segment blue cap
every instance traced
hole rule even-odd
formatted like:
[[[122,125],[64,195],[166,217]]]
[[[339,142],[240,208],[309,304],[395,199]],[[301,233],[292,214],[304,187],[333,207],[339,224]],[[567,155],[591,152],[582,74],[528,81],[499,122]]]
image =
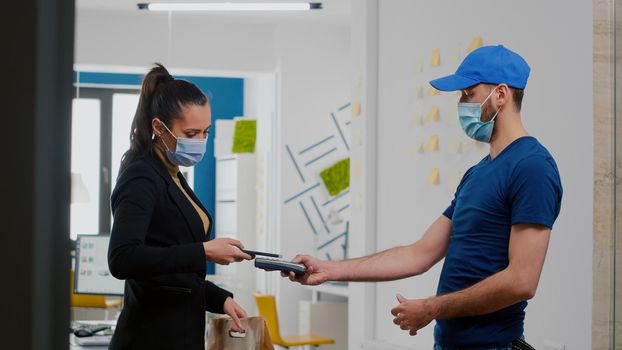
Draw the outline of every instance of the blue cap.
[[[483,46],[473,51],[467,55],[454,74],[430,81],[431,85],[438,90],[443,91],[452,91],[461,90],[481,83],[496,84],[500,84],[504,83],[513,88],[524,89],[526,85],[530,72],[530,68],[526,61],[518,54],[506,48],[502,45],[495,46]]]

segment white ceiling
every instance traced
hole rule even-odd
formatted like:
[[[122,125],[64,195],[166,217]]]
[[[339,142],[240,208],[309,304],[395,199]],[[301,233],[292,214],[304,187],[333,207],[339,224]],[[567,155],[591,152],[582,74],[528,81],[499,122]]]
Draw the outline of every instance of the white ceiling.
[[[203,16],[207,19],[212,20],[224,20],[228,22],[261,23],[270,23],[277,24],[281,22],[300,21],[325,21],[349,23],[350,17],[350,10],[351,0],[309,0],[309,2],[321,2],[324,8],[320,10],[316,10],[300,12],[275,12],[241,13],[208,12],[188,13],[181,12],[173,14],[176,16],[180,15]],[[78,17],[83,12],[87,12],[91,14],[98,12],[108,15],[118,14],[129,15],[133,14],[140,15],[144,15],[146,11],[137,9],[137,3],[152,2],[267,2],[307,2],[302,0],[207,0],[203,1],[197,0],[86,0],[76,0],[76,8]]]

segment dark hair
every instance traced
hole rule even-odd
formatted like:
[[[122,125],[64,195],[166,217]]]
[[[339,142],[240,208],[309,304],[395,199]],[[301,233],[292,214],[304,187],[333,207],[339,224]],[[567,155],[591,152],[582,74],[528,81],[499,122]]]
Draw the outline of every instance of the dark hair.
[[[154,145],[152,138],[152,120],[156,116],[171,130],[171,121],[181,117],[181,106],[196,105],[204,106],[208,101],[206,95],[194,84],[184,80],[173,78],[162,64],[156,63],[143,79],[138,106],[130,129],[130,147],[122,157],[119,174],[135,161],[151,153]]]
[[[512,92],[513,98],[514,103],[517,110],[520,111],[522,106],[522,102],[524,94],[524,90],[522,89],[520,89],[512,88]]]

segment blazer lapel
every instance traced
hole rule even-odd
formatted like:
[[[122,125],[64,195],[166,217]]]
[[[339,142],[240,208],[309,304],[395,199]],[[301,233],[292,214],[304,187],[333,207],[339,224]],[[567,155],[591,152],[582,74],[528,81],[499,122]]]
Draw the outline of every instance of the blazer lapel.
[[[203,229],[203,224],[193,205],[188,200],[183,193],[175,183],[166,169],[159,159],[154,155],[150,155],[150,161],[159,174],[165,181],[167,184],[167,190],[170,197],[179,209],[183,216],[188,226],[193,240],[196,241],[203,242],[204,233],[202,233]]]
[[[209,220],[209,226],[207,232],[203,232],[199,238],[204,242],[206,235],[209,239],[214,225],[214,221],[211,215],[208,210],[207,210],[199,199],[194,192],[189,186],[186,180],[183,175],[179,177],[181,182],[182,186],[186,192],[207,216]]]

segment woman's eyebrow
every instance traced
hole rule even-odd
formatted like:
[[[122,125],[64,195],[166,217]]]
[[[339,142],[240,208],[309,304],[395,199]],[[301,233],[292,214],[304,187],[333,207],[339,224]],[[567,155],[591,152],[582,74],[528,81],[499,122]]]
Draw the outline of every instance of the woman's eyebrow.
[[[209,131],[211,127],[211,125],[209,126],[205,129],[190,128],[184,129],[184,132],[193,132],[197,133],[205,130]]]

